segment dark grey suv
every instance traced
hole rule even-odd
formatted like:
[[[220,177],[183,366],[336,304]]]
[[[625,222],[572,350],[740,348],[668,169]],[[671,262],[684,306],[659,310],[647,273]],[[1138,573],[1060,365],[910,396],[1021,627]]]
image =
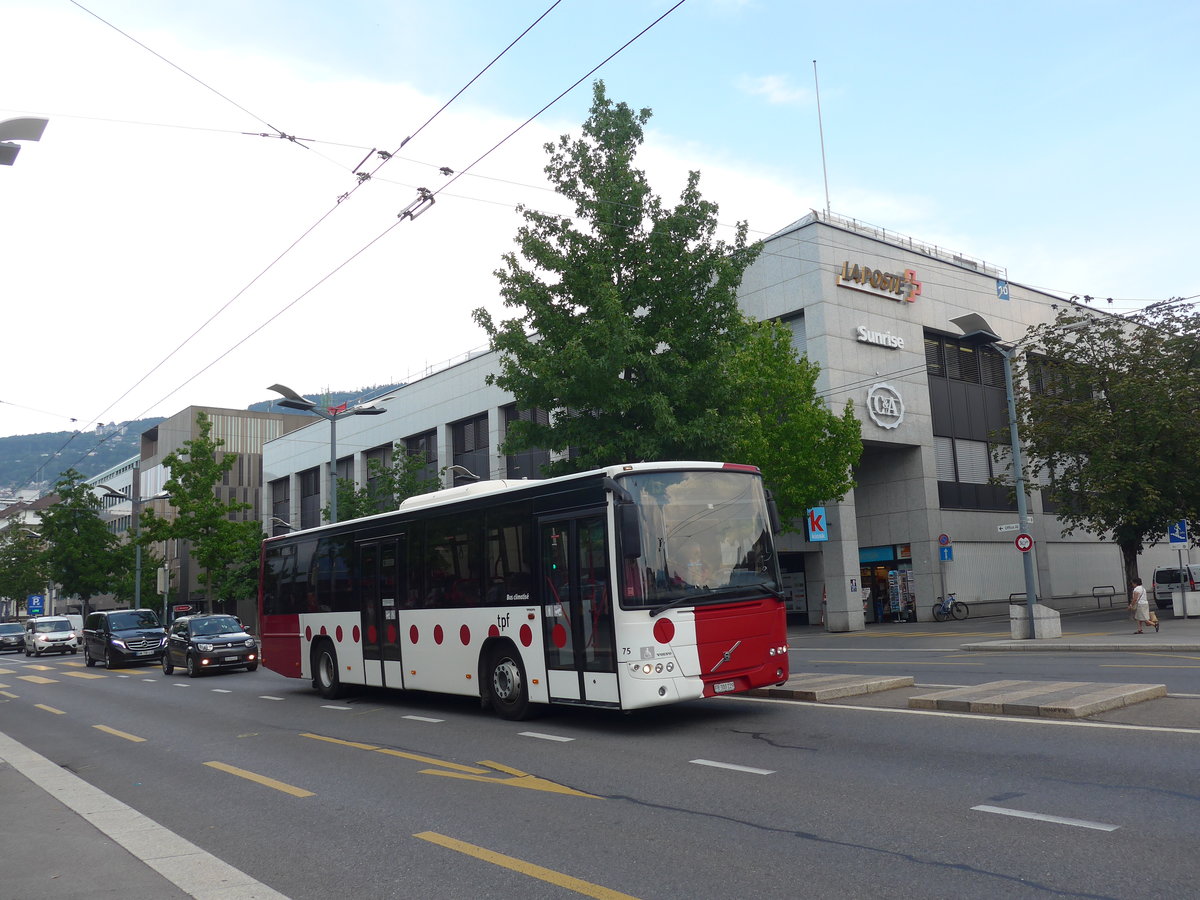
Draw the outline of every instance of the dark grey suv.
[[[84,624],[84,656],[86,665],[91,667],[101,662],[107,668],[143,662],[156,663],[162,658],[166,641],[166,633],[159,621],[157,613],[148,609],[108,610],[89,613]]]
[[[176,666],[185,668],[189,677],[195,677],[205,671],[242,667],[251,672],[257,669],[260,655],[257,641],[247,633],[239,620],[231,615],[214,614],[183,617],[172,622],[166,651],[162,658],[163,673],[170,675]]]

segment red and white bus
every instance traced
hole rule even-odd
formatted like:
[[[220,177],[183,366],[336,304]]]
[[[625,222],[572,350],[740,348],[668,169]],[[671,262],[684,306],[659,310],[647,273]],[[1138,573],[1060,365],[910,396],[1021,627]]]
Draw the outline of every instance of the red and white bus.
[[[523,718],[532,702],[635,709],[784,683],[788,676],[785,612],[773,539],[779,521],[756,467],[701,461],[628,464],[547,480],[485,481],[410,498],[395,511],[269,538],[263,542],[259,600],[264,665],[285,676],[309,679],[325,698],[339,697],[350,684],[478,696],[506,718]]]

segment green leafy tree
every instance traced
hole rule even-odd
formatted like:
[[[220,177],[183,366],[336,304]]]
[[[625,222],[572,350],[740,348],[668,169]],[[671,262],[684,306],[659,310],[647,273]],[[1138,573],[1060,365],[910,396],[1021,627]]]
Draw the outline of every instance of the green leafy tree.
[[[189,541],[191,552],[201,569],[201,582],[214,610],[224,605],[218,586],[225,583],[225,570],[244,567],[257,559],[261,530],[257,523],[251,523],[258,531],[258,540],[250,547],[245,522],[233,519],[237,514],[252,508],[250,504],[234,500],[221,501],[214,490],[237,461],[237,454],[220,452],[225,441],[212,437],[212,423],[204,412],[197,414],[198,437],[185,441],[180,449],[165,456],[163,462],[171,474],[164,487],[171,500],[174,517],[158,516],[153,509],[144,510],[142,517],[143,539],[149,543],[173,539]]]
[[[1069,309],[1060,312],[1054,322],[1031,328],[1023,342],[1036,349],[1020,358],[1015,386],[1022,439],[1031,481],[1043,481],[1042,496],[1052,502],[1068,534],[1078,529],[1111,536],[1121,549],[1128,580],[1138,576],[1137,557],[1146,544],[1162,539],[1171,521],[1200,521],[1200,475],[1195,461],[1200,457],[1200,314],[1178,306],[1159,307],[1132,318],[1092,316]]]
[[[12,526],[0,534],[0,596],[18,602],[10,607],[13,611],[31,594],[40,594],[45,592],[49,581],[43,542],[39,535],[21,526]]]
[[[393,464],[385,464],[377,459],[369,459],[368,464],[368,476],[365,484],[359,489],[352,480],[339,478],[337,482],[339,519],[346,520],[397,509],[401,502],[410,497],[436,490],[440,482],[435,478],[426,478],[421,474],[426,464],[424,456],[410,454],[399,448],[394,448],[396,455]],[[322,510],[323,520],[330,521],[330,509],[327,504]]]
[[[134,589],[137,569],[136,560],[136,543],[131,541],[118,546],[113,553],[116,562],[113,582],[110,589],[114,597],[131,605],[137,596],[142,608],[150,608],[162,613],[161,597],[157,594],[156,571],[164,562],[151,546],[144,545],[142,552],[141,587],[140,596],[136,594]]]
[[[746,223],[738,223],[732,245],[715,240],[718,207],[700,197],[698,172],[691,172],[675,206],[667,209],[633,163],[651,113],[611,101],[597,81],[590,115],[578,140],[567,136],[545,147],[550,159],[545,171],[558,193],[573,202],[575,219],[520,207],[524,221],[515,238],[520,252],[506,254],[498,276],[504,305],[519,313],[499,323],[483,308],[473,314],[501,355],[499,369],[488,381],[512,393],[522,408],[554,411],[549,423],[514,421],[504,446],[510,453],[537,447],[570,454],[549,465],[550,476],[619,462],[671,459],[734,459],[759,464],[770,483],[785,487],[787,513],[822,499],[836,499],[852,486],[847,465],[861,451],[852,415],[836,416],[810,391],[781,401],[780,392],[802,386],[812,375],[811,366],[800,364],[778,327],[753,321],[741,312],[735,296],[745,270],[757,257],[762,246],[748,244]],[[772,447],[769,456],[755,429],[801,441]],[[839,444],[831,457],[815,453],[822,440]],[[761,361],[743,350],[750,345],[771,358]]]
[[[236,527],[230,530],[231,561],[222,568],[214,568],[212,586],[213,595],[223,610],[238,613],[237,603],[257,596],[259,569],[259,556],[263,535],[260,523],[256,521],[231,522]]]
[[[80,472],[72,468],[63,474],[55,486],[58,502],[44,511],[41,518],[41,536],[46,546],[45,557],[46,573],[66,596],[76,595],[81,599],[85,616],[91,596],[109,592],[118,566],[116,555],[117,540],[99,516],[101,503]]]

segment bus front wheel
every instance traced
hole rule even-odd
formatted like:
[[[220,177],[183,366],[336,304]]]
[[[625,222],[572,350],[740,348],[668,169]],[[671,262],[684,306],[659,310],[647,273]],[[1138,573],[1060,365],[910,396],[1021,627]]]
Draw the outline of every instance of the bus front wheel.
[[[336,652],[330,644],[324,642],[314,654],[313,679],[314,686],[323,698],[332,700],[339,699],[344,695],[344,687],[340,682]]]
[[[498,715],[508,720],[521,720],[527,716],[529,709],[529,698],[525,671],[519,655],[509,646],[501,645],[492,650],[488,657],[487,673],[491,705]]]

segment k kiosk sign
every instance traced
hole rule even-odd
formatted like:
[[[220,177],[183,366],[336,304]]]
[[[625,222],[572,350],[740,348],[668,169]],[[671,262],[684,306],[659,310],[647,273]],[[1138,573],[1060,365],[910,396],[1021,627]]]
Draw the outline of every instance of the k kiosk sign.
[[[807,510],[806,517],[806,531],[808,542],[824,542],[829,540],[825,507],[815,507]]]

